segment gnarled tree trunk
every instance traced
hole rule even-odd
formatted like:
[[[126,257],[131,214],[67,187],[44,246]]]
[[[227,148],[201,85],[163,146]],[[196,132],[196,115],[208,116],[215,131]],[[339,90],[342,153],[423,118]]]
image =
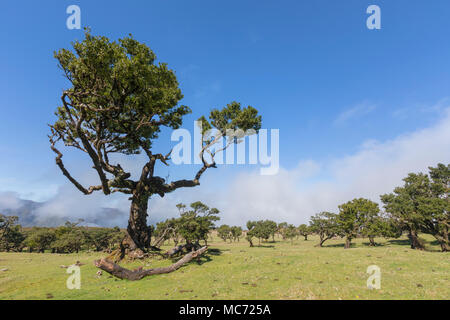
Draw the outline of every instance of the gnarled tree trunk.
[[[438,241],[441,247],[442,252],[446,252],[450,251],[450,244],[449,239],[448,232],[445,228],[441,233],[437,233],[437,232],[434,234],[433,235]]]
[[[408,235],[408,237],[410,241],[411,249],[424,250],[425,248],[423,241],[420,240],[416,231],[411,229],[410,228]]]
[[[147,213],[149,196],[140,194],[135,191],[131,199],[131,204],[127,230],[127,234],[120,244],[120,255],[113,254],[115,261],[121,260],[127,257],[132,259],[143,258],[150,247],[151,237],[151,230],[147,223]]]
[[[348,249],[351,247],[351,238],[347,237],[346,236],[345,243],[345,247],[343,248]]]
[[[144,250],[148,249],[150,247],[151,237],[151,231],[147,224],[147,213],[149,196],[145,195],[141,195],[135,192],[131,200],[130,214],[128,224],[127,230],[129,235],[134,242],[137,248]]]

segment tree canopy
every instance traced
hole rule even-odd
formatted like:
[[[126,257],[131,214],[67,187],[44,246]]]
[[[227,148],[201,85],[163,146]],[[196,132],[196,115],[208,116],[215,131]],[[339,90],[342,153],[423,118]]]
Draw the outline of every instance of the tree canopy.
[[[124,240],[123,247],[135,256],[139,256],[150,247],[151,228],[146,224],[148,199],[153,195],[163,196],[179,188],[199,186],[202,175],[208,168],[216,168],[215,156],[218,151],[211,151],[213,146],[219,143],[220,138],[235,130],[225,147],[238,142],[243,136],[257,133],[261,126],[261,117],[256,109],[250,106],[242,108],[240,103],[233,101],[223,108],[211,110],[208,120],[204,115],[199,119],[202,125],[202,148],[199,156],[203,164],[192,179],[182,179],[171,181],[155,174],[155,166],[158,161],[168,166],[171,150],[166,150],[161,153],[153,151],[154,143],[163,128],[176,129],[180,127],[184,116],[191,112],[190,108],[179,103],[183,97],[175,73],[165,63],[157,62],[155,53],[146,45],[136,40],[130,35],[116,41],[111,41],[105,36],[93,36],[87,28],[84,40],[72,43],[73,50],[61,49],[54,54],[70,86],[61,94],[61,104],[56,111],[57,120],[50,126],[52,132],[49,136],[51,148],[56,154],[56,163],[64,175],[78,190],[87,195],[100,190],[106,195],[115,192],[119,192],[131,195],[130,219],[127,230],[130,238]],[[63,154],[57,147],[58,142],[87,154],[91,159],[100,183],[87,187],[82,185],[69,171],[62,162]],[[148,158],[137,179],[132,179],[130,170],[113,159],[114,154],[134,155],[144,153]],[[211,136],[209,129],[217,129],[218,133]]]

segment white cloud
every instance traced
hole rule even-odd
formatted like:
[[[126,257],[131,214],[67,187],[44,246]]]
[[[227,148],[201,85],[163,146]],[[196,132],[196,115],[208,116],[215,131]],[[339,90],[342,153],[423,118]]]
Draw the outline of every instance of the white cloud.
[[[18,209],[21,205],[21,203],[18,194],[14,192],[0,192],[0,210],[10,209],[14,210]]]
[[[365,197],[379,202],[379,195],[390,192],[397,186],[402,185],[402,179],[410,172],[426,172],[429,166],[435,166],[438,162],[449,163],[450,157],[450,107],[442,113],[442,119],[431,127],[407,134],[402,135],[394,139],[383,142],[370,141],[363,144],[359,151],[354,154],[322,164],[313,161],[303,162],[296,168],[292,170],[281,170],[277,176],[261,176],[256,173],[247,173],[239,175],[225,193],[217,195],[215,202],[223,204],[222,210],[225,217],[224,222],[237,224],[242,223],[250,219],[274,219],[298,224],[307,222],[310,216],[321,211],[336,211],[338,205],[356,197]]]
[[[376,106],[367,102],[363,102],[361,103],[356,105],[350,108],[345,110],[338,115],[334,121],[334,125],[341,125],[345,123],[349,120],[353,118],[358,118],[368,114],[375,110]]]
[[[202,178],[202,185],[195,188],[181,189],[163,198],[156,196],[151,199],[149,205],[149,216],[152,223],[177,215],[175,204],[180,202],[187,203],[200,200],[211,206],[217,206],[221,211],[221,223],[245,225],[247,220],[270,219],[298,224],[307,222],[310,216],[321,211],[336,211],[338,205],[356,197],[365,197],[379,202],[379,195],[390,192],[397,186],[402,185],[402,179],[410,172],[426,172],[428,166],[435,166],[438,162],[449,163],[450,157],[450,107],[442,111],[440,120],[430,127],[399,136],[391,140],[383,141],[367,140],[356,153],[324,162],[303,159],[296,168],[290,170],[282,169],[275,176],[261,176],[258,170],[240,173],[230,179],[224,178],[230,174],[227,168],[209,172]],[[101,216],[98,221],[105,221],[109,225],[126,225],[129,203],[128,196],[122,195],[105,196],[100,193],[85,197],[71,185],[67,184],[59,189],[58,193],[43,206],[38,212],[42,219],[53,217],[73,217],[73,220],[80,218],[93,221],[101,208],[115,208],[121,211],[122,215]],[[0,198],[0,206],[18,206],[13,193],[1,193]],[[89,174],[81,180],[87,181],[96,178]]]

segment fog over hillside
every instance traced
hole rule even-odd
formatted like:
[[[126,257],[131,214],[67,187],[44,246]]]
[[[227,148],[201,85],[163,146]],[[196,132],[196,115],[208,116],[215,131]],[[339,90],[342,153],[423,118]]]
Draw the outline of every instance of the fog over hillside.
[[[20,199],[14,192],[4,192],[0,194],[0,213],[9,216],[19,216],[19,223],[24,227],[38,226],[47,227],[54,227],[62,225],[67,221],[76,222],[79,218],[71,216],[59,215],[45,215],[39,214],[42,209],[46,207],[47,202],[37,202],[29,200]],[[122,227],[126,226],[126,223],[128,215],[124,212],[115,208],[99,208],[96,213],[95,211],[87,217],[83,217],[81,224],[91,226],[113,227],[117,226]]]

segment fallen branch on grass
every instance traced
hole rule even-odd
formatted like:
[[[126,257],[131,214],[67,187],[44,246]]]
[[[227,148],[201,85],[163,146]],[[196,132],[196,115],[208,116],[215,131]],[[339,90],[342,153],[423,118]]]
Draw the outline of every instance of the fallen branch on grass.
[[[163,274],[168,273],[175,271],[185,264],[189,262],[193,259],[200,256],[207,250],[206,245],[198,250],[189,253],[175,263],[167,267],[163,267],[151,269],[144,270],[142,267],[134,270],[130,270],[122,267],[115,263],[107,259],[103,258],[99,260],[94,261],[95,266],[105,271],[118,278],[122,279],[135,280],[139,280],[147,276],[159,274]]]
[[[190,252],[191,251],[198,251],[201,247],[198,243],[198,242],[194,243],[188,243],[181,245],[179,245],[171,249],[164,254],[168,257],[172,257],[178,254],[178,253],[182,253],[184,251]]]

